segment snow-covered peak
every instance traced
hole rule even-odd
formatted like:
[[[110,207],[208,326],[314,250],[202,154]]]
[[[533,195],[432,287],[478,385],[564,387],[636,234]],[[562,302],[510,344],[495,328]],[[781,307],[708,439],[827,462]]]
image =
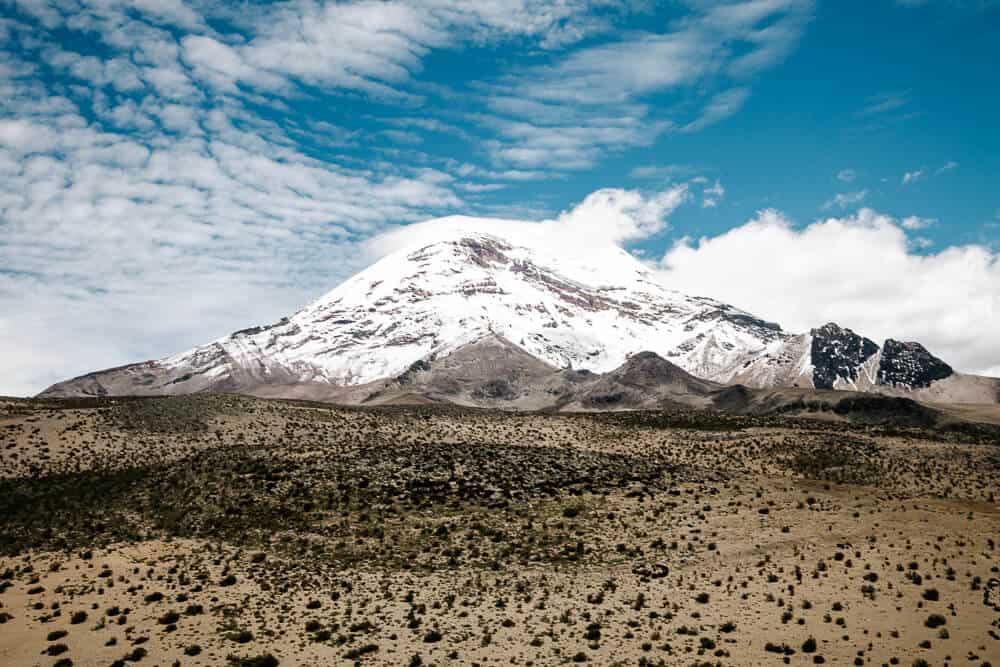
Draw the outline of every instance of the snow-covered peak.
[[[439,357],[491,333],[500,335],[554,366],[606,372],[622,364],[631,354],[652,349],[700,377],[728,380],[746,352],[760,352],[780,337],[780,329],[737,309],[710,299],[687,296],[661,285],[650,270],[624,250],[614,246],[586,252],[586,262],[554,251],[548,244],[518,245],[495,234],[461,233],[432,243],[401,249],[385,257],[297,313],[272,326],[249,329],[166,360],[167,365],[190,365],[194,360],[234,366],[260,380],[297,378],[345,385],[360,384],[397,375],[422,358]]]
[[[713,299],[685,295],[662,284],[653,271],[619,247],[610,244],[580,252],[529,234],[515,242],[501,234],[457,230],[424,243],[396,250],[294,314],[271,325],[250,328],[166,359],[85,376],[78,384],[66,383],[56,391],[126,393],[179,393],[208,390],[255,391],[264,386],[325,385],[345,388],[396,378],[419,362],[441,359],[475,342],[497,336],[553,367],[609,373],[639,352],[652,351],[697,377],[718,382],[765,386],[870,389],[880,386],[926,386],[950,375],[951,369],[915,344],[896,344],[885,357],[877,344],[833,323],[801,335],[787,334],[777,325]],[[483,367],[481,375],[504,371]]]
[[[445,288],[455,271],[475,271],[479,273],[512,268],[525,270],[529,267],[560,276],[563,280],[594,288],[621,289],[638,283],[657,282],[652,272],[622,248],[615,246],[588,249],[586,262],[575,258],[572,252],[555,252],[543,242],[528,244],[523,241],[515,242],[497,234],[481,232],[455,231],[447,237],[428,243],[421,243],[400,249],[386,256],[319,299],[309,307],[317,307],[350,294],[356,295],[370,293],[372,284],[385,287],[403,281],[418,280],[431,286],[436,282]]]

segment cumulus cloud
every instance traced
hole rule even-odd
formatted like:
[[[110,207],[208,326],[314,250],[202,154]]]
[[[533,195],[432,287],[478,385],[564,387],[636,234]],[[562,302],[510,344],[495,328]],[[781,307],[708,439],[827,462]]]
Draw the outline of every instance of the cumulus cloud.
[[[851,169],[844,169],[839,171],[837,175],[838,180],[845,183],[849,183],[854,181],[856,177],[856,172]]]
[[[1000,256],[981,245],[951,247],[934,254],[914,254],[902,221],[865,208],[852,216],[820,220],[800,228],[774,210],[762,211],[755,219],[720,236],[678,242],[660,261],[663,280],[673,288],[718,298],[782,324],[787,329],[800,332],[833,320],[878,341],[890,337],[920,341],[936,354],[963,371],[994,373],[1000,360],[994,341],[1000,339]]]
[[[924,169],[918,169],[918,170],[906,172],[904,174],[901,181],[903,185],[908,185],[916,182],[921,179],[924,175]]]
[[[452,238],[461,233],[488,233],[504,238],[513,243],[526,243],[532,246],[545,248],[558,255],[569,254],[584,260],[592,253],[602,253],[611,248],[649,237],[667,229],[669,215],[689,198],[689,187],[683,183],[658,192],[646,194],[639,191],[609,188],[593,192],[578,204],[553,218],[534,221],[464,216],[451,216],[390,229],[365,243],[370,260],[374,260],[398,250]]]

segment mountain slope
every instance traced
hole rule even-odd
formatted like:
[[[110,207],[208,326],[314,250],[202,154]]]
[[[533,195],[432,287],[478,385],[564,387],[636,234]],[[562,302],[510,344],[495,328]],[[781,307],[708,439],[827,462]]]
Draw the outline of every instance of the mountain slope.
[[[326,394],[330,400],[360,401],[376,388],[430,359],[443,359],[466,346],[498,336],[544,367],[582,369],[598,373],[613,371],[639,352],[651,350],[696,377],[719,383],[738,382],[756,387],[789,386],[866,390],[887,387],[897,392],[933,388],[947,381],[983,402],[996,401],[998,391],[991,382],[970,385],[918,345],[889,342],[885,356],[874,342],[831,324],[802,335],[784,333],[779,326],[712,299],[685,295],[661,285],[652,272],[621,248],[610,247],[586,265],[542,248],[521,246],[492,235],[464,233],[447,240],[390,254],[294,315],[271,325],[247,329],[172,357],[93,373],[55,385],[43,393],[50,396],[192,393],[202,391],[232,391],[268,395]]]

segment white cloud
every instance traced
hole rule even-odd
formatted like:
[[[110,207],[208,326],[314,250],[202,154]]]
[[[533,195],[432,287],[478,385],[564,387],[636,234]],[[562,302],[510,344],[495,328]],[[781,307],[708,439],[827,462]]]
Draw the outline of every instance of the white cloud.
[[[555,221],[555,225],[566,230],[568,234],[585,236],[590,244],[619,244],[647,237],[662,231],[666,224],[666,217],[688,198],[687,186],[679,185],[648,197],[636,191],[616,189],[603,189],[590,194],[577,206],[559,216]]]
[[[663,33],[637,32],[624,38],[575,50],[554,62],[512,73],[508,79],[488,88],[491,115],[480,115],[480,121],[501,135],[491,146],[491,154],[496,163],[525,167],[561,170],[585,168],[606,153],[647,145],[666,131],[699,131],[736,113],[749,97],[751,77],[782,60],[795,47],[812,13],[813,0],[754,0],[722,3],[691,3],[695,11],[691,16],[671,22]],[[653,118],[643,99],[666,90],[682,92],[688,103],[671,118]]]
[[[853,182],[856,178],[856,172],[852,169],[844,169],[838,172],[837,177],[841,182],[848,183]]]
[[[702,194],[703,198],[702,203],[702,208],[713,208],[717,207],[719,202],[725,195],[725,189],[719,180],[716,180],[714,185],[707,187],[702,190]]]
[[[586,124],[546,126],[494,117],[486,117],[483,122],[503,136],[503,140],[493,140],[486,142],[486,146],[496,162],[522,168],[582,169],[592,166],[605,152],[622,150],[630,146],[648,144],[663,130],[663,123],[644,123],[636,117],[624,116],[612,119],[589,119]]]
[[[956,161],[949,161],[929,174],[926,168],[921,168],[913,171],[905,172],[902,178],[902,184],[907,185],[911,184],[930,176],[936,177],[956,169],[960,166]]]
[[[868,98],[866,101],[866,105],[862,110],[858,112],[858,116],[875,116],[885,114],[896,111],[906,106],[910,103],[910,95],[909,91],[895,91],[881,93]]]
[[[543,48],[558,48],[605,29],[607,23],[587,14],[593,3],[588,0],[567,0],[554,4],[536,0],[513,0],[501,4],[487,0],[397,0],[390,2],[321,3],[310,0],[294,0],[274,5],[255,22],[252,40],[244,41],[235,39],[221,40],[211,36],[195,36],[184,39],[185,59],[203,80],[229,93],[240,83],[268,90],[283,90],[293,81],[319,86],[335,86],[381,97],[411,97],[402,88],[422,67],[422,58],[432,49],[520,36],[536,39]]]
[[[935,219],[918,217],[919,216],[909,216],[900,220],[900,225],[906,229],[911,231],[923,229],[929,227],[937,222]]]
[[[837,194],[831,199],[825,202],[822,207],[824,210],[828,210],[836,206],[843,209],[859,204],[864,201],[868,194],[868,189]]]
[[[959,163],[954,161],[948,161],[938,169],[935,173],[935,175],[940,175],[947,172],[957,169],[959,167]]]
[[[698,118],[683,127],[680,131],[687,132],[696,132],[715,124],[735,114],[742,108],[750,93],[749,87],[739,87],[724,91],[714,96],[705,106]]]
[[[57,143],[58,135],[52,128],[28,120],[12,119],[10,120],[0,120],[0,146],[6,147],[17,154],[28,154],[50,150]]]
[[[675,289],[718,298],[772,320],[793,331],[803,331],[833,320],[878,341],[888,337],[918,341],[960,370],[979,373],[997,365],[999,353],[994,342],[1000,338],[1000,256],[983,246],[950,247],[935,254],[913,254],[906,232],[896,220],[865,208],[850,217],[824,219],[798,229],[777,211],[764,211],[748,223],[715,237],[682,241],[666,253],[661,263],[663,280]]]
[[[604,253],[610,248],[645,238],[668,229],[668,216],[689,198],[688,185],[676,185],[660,192],[645,195],[639,191],[607,188],[593,192],[577,205],[554,218],[536,221],[462,216],[450,216],[391,229],[365,243],[370,259],[376,259],[396,250],[450,238],[462,231],[490,233],[507,239],[514,243],[525,242],[548,249],[558,254],[571,253],[578,257],[587,257],[590,252]]]
[[[670,180],[691,175],[697,170],[690,165],[668,164],[666,165],[642,165],[632,168],[629,173],[630,178],[647,180],[648,179]]]
[[[459,189],[469,192],[475,193],[492,192],[504,189],[508,187],[507,184],[491,183],[477,184],[479,183],[464,183],[458,185]]]
[[[132,6],[145,14],[154,21],[166,24],[193,30],[204,29],[205,25],[203,17],[186,5],[183,0],[131,0]]]

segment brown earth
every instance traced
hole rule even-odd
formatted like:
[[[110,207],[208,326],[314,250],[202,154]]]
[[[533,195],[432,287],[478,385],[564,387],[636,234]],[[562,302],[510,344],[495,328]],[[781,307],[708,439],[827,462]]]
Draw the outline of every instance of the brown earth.
[[[600,665],[1000,665],[1000,591],[989,588],[1000,576],[1000,446],[993,432],[708,413],[656,411],[548,415],[412,405],[364,409],[218,395],[150,399],[0,402],[0,665],[226,665],[270,655],[281,665],[555,665],[582,662]]]

